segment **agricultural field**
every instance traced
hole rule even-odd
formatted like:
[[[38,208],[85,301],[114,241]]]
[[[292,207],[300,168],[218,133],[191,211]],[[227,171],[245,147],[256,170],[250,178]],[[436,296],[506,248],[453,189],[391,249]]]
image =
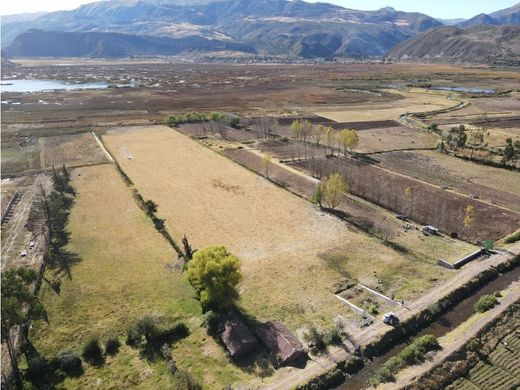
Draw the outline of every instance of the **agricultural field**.
[[[448,94],[420,89],[411,89],[406,91],[389,89],[386,91],[403,97],[390,103],[372,104],[369,107],[352,105],[344,110],[339,109],[336,111],[317,111],[315,114],[337,122],[369,121],[390,120],[396,120],[402,115],[408,113],[435,111],[457,105],[457,101],[448,98]]]
[[[443,65],[385,64],[263,65],[79,62],[60,66],[24,61],[22,66],[7,71],[11,76],[53,78],[81,82],[95,76],[110,81],[138,79],[140,87],[32,93],[8,93],[2,103],[2,210],[15,190],[23,193],[11,219],[2,226],[2,269],[20,265],[37,269],[45,249],[43,238],[33,237],[26,228],[27,217],[40,184],[51,188],[51,167],[70,166],[76,194],[67,229],[70,234],[69,250],[81,259],[62,282],[59,296],[44,282],[40,295],[49,315],[49,323],[35,321],[29,336],[37,351],[49,360],[66,347],[78,353],[88,336],[97,335],[102,341],[115,332],[123,344],[118,355],[105,357],[104,365],[96,368],[84,362],[84,375],[62,379],[57,388],[172,388],[174,381],[165,360],[147,357],[124,343],[128,324],[148,313],[169,325],[184,322],[191,334],[172,343],[175,364],[205,384],[204,388],[260,388],[307,373],[293,366],[275,370],[263,348],[250,360],[234,361],[205,327],[201,304],[180,270],[178,254],[153,225],[141,200],[156,202],[157,215],[178,245],[185,235],[194,249],[223,244],[242,261],[238,306],[250,323],[280,320],[302,341],[308,325],[315,324],[320,330],[331,330],[340,314],[350,337],[345,349],[330,347],[328,353],[307,362],[316,375],[349,352],[354,343],[368,344],[391,328],[381,322],[384,312],[394,310],[421,310],[426,297],[439,296],[446,283],[458,283],[480,267],[481,262],[456,271],[436,265],[439,258],[451,263],[476,250],[483,239],[500,239],[520,227],[520,183],[518,172],[472,163],[435,150],[441,137],[401,118],[404,113],[444,110],[465,101],[471,103],[456,111],[427,116],[423,122],[449,128],[453,122],[477,126],[485,115],[490,121],[488,145],[502,148],[506,136],[517,137],[518,93],[483,97],[426,89],[427,84],[485,85],[500,90],[520,81],[519,72]],[[335,129],[356,129],[360,141],[346,156],[321,144],[294,139],[290,123],[300,117]],[[488,386],[491,373],[507,385],[512,382],[503,372],[519,375],[511,361],[519,354],[498,347],[489,359],[460,382],[461,386]],[[321,179],[335,172],[344,174],[349,190],[335,210],[324,210],[311,202]],[[236,127],[218,122],[187,123],[171,128],[164,126],[165,116],[197,111],[226,113],[241,119]],[[378,306],[373,325],[361,330],[363,319],[335,296],[336,292],[363,309]],[[260,134],[257,120],[269,116],[277,123],[270,134]],[[477,211],[469,226],[464,226],[463,210],[470,204]],[[442,229],[439,235],[422,234],[420,224],[432,224]],[[382,301],[358,285],[362,284],[397,301]],[[97,134],[117,163],[106,155],[93,134]],[[22,259],[20,253],[36,238],[36,246]]]
[[[244,278],[241,289],[241,301],[244,308],[260,320],[280,319],[296,330],[307,321],[329,324],[338,313],[350,314],[331,293],[333,284],[346,278],[357,279],[368,285],[377,286],[379,278],[383,280],[386,289],[405,299],[410,299],[429,286],[448,277],[450,273],[434,266],[434,260],[414,262],[398,251],[349,227],[333,217],[319,212],[307,201],[296,197],[173,130],[163,127],[119,131],[115,129],[105,134],[103,140],[145,198],[154,200],[159,206],[158,213],[177,238],[186,235],[196,248],[218,243],[224,244],[241,259]],[[406,271],[399,274],[393,272],[396,266]],[[131,151],[132,159],[128,158],[124,151]],[[379,253],[376,258],[369,253]],[[366,273],[368,267],[374,272]],[[309,288],[311,279],[314,288]]]
[[[479,199],[516,211],[520,211],[520,182],[518,178],[518,173],[488,166],[474,164],[466,161],[462,161],[434,151],[403,151],[399,152],[383,153],[372,157],[378,161],[380,166],[402,174],[415,177],[422,181],[428,182],[440,187],[445,186],[458,193],[466,195],[476,194]],[[471,177],[466,173],[471,170]]]
[[[113,357],[108,357],[101,369],[84,364],[85,374],[78,378],[67,378],[62,385],[68,388],[89,388],[97,386],[120,388],[131,386],[146,388],[168,387],[173,385],[164,360],[149,361],[139,356],[139,351],[124,344],[126,326],[144,314],[153,314],[169,322],[185,321],[192,334],[174,344],[173,353],[179,367],[187,369],[209,386],[219,387],[252,377],[228,362],[223,350],[200,326],[202,319],[200,307],[189,284],[169,266],[176,261],[177,255],[153,226],[151,222],[135,203],[131,192],[112,165],[102,165],[73,170],[73,184],[78,194],[70,219],[71,242],[70,247],[82,260],[73,267],[71,279],[63,280],[59,297],[45,284],[41,294],[49,315],[49,325],[41,321],[31,332],[31,338],[42,355],[49,358],[59,351],[68,348],[78,351],[87,337],[94,334],[102,340],[112,331],[118,335],[122,344],[120,353]]]
[[[76,134],[41,137],[34,137],[30,136],[19,144],[12,143],[7,147],[2,149],[2,171],[4,175],[12,175],[50,169],[53,167],[58,168],[64,165],[70,167],[102,163],[108,161],[104,153],[91,133]]]

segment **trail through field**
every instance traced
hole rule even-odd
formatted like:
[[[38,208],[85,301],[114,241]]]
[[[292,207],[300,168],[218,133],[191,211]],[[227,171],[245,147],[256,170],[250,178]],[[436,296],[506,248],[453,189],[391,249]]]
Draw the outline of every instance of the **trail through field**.
[[[37,175],[29,186],[23,189],[23,194],[20,201],[13,210],[13,215],[2,228],[2,247],[1,251],[2,263],[2,271],[7,267],[18,265],[22,265],[36,266],[40,263],[42,254],[44,250],[44,242],[43,237],[34,237],[35,244],[33,248],[29,250],[29,243],[32,237],[32,233],[27,230],[26,225],[32,205],[40,189],[40,185],[49,190],[51,186],[51,181],[49,177],[44,175]],[[27,250],[27,255],[24,259],[20,255],[21,250]]]

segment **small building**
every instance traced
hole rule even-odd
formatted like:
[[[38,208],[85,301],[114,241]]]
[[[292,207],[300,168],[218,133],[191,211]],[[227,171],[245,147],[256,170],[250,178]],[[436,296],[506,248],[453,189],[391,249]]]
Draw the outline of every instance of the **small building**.
[[[257,348],[257,341],[250,329],[234,314],[228,314],[221,319],[218,331],[220,337],[231,357],[236,358],[243,357],[252,352]]]
[[[278,321],[269,321],[259,326],[256,332],[263,343],[275,356],[280,365],[288,365],[302,359],[302,360],[308,358],[303,348],[303,346],[293,333],[282,323]]]

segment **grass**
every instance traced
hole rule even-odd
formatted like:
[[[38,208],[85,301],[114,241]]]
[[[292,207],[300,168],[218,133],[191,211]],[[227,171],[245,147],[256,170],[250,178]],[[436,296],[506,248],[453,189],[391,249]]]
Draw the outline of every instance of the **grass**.
[[[242,260],[244,279],[240,286],[241,305],[259,320],[281,320],[294,330],[309,322],[329,326],[336,315],[351,313],[332,294],[332,285],[348,276],[370,286],[376,286],[378,278],[382,279],[387,292],[395,292],[396,298],[411,299],[433,285],[450,277],[451,273],[436,266],[436,253],[456,257],[467,252],[471,246],[442,238],[420,239],[418,232],[405,234],[402,244],[411,247],[407,254],[385,245],[379,240],[352,229],[332,216],[321,213],[308,202],[293,195],[171,129],[158,126],[142,129],[114,131],[103,136],[105,142],[145,199],[152,199],[159,205],[158,216],[165,219],[168,228],[178,240],[185,233],[195,249],[215,244],[223,244]],[[125,157],[122,147],[133,154],[132,161]]]
[[[192,334],[175,345],[174,356],[179,367],[190,371],[207,385],[220,387],[247,375],[227,362],[223,351],[199,326],[202,320],[200,306],[187,282],[177,272],[167,270],[166,266],[177,258],[173,251],[136,204],[129,189],[125,186],[112,164],[74,170],[73,183],[78,193],[77,201],[72,210],[69,227],[72,234],[70,248],[81,256],[82,262],[73,268],[72,279],[63,281],[60,297],[53,293],[46,285],[43,289],[42,298],[49,314],[50,324],[38,323],[30,334],[36,347],[46,358],[50,358],[62,349],[69,348],[79,351],[84,341],[93,334],[98,335],[102,341],[110,334],[115,333],[124,341],[125,326],[131,321],[148,313],[156,313],[173,323],[179,320],[186,321]],[[144,388],[170,387],[172,379],[163,361],[148,362],[139,357],[138,351],[122,344],[118,355],[107,357],[105,365],[98,369],[84,363],[85,374],[77,379],[67,379],[62,385],[66,388],[83,388],[94,387],[99,379],[103,385],[118,388],[133,386]]]

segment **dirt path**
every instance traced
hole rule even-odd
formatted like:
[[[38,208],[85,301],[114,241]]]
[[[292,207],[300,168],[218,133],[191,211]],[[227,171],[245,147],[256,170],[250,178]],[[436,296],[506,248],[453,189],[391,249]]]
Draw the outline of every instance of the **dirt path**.
[[[51,181],[49,177],[45,175],[37,175],[32,178],[30,185],[20,190],[24,192],[19,202],[13,210],[13,215],[5,224],[2,229],[2,242],[1,255],[2,259],[1,266],[2,270],[8,267],[16,265],[32,266],[37,266],[40,262],[44,244],[42,237],[36,237],[34,247],[29,250],[29,243],[32,237],[32,233],[27,230],[25,226],[28,220],[29,214],[33,203],[41,185],[48,190],[51,186]],[[21,250],[27,250],[28,254],[24,259],[20,255]]]
[[[432,289],[416,300],[394,311],[403,322],[423,310],[433,302],[437,301],[465,283],[487,268],[491,268],[510,259],[515,255],[520,254],[520,242],[508,248],[509,253],[504,251],[491,256],[489,258],[472,262],[462,268],[459,272],[446,282]],[[309,362],[304,370],[288,369],[286,373],[280,374],[275,382],[266,386],[265,389],[290,389],[307,382],[313,378],[322,374],[329,370],[333,369],[337,363],[348,358],[349,354],[341,349],[337,349],[326,356]],[[392,328],[380,321],[361,331],[356,335],[355,340],[359,345],[364,346],[381,336],[386,332]]]
[[[419,366],[415,366],[404,370],[396,377],[396,382],[379,386],[378,389],[383,390],[400,389],[405,388],[418,378],[434,368],[436,366],[443,363],[450,355],[459,349],[491,322],[501,315],[504,312],[514,303],[520,300],[520,282],[513,282],[511,287],[508,288],[504,298],[500,300],[500,304],[493,309],[487,312],[485,317],[481,318],[463,332],[454,340],[453,339],[447,340],[444,337],[439,340],[443,349],[434,355],[433,359]],[[449,333],[457,332],[456,328],[454,331]]]

